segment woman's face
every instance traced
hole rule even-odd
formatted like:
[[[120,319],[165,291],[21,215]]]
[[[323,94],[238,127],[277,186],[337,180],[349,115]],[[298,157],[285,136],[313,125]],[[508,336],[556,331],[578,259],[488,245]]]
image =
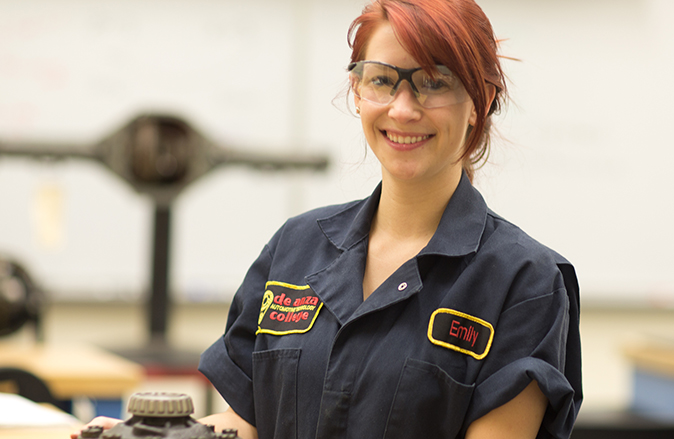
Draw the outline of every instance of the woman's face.
[[[391,104],[386,105],[378,104],[355,97],[355,104],[360,110],[361,122],[367,142],[382,165],[383,178],[411,182],[444,184],[459,183],[463,163],[458,160],[461,156],[468,126],[475,123],[476,116],[473,104],[469,98],[466,102],[443,107],[428,109],[421,106],[408,82],[403,80]],[[384,22],[375,29],[367,45],[365,60],[379,61],[407,69],[420,67],[410,54],[406,52],[397,40],[392,28],[388,22]]]

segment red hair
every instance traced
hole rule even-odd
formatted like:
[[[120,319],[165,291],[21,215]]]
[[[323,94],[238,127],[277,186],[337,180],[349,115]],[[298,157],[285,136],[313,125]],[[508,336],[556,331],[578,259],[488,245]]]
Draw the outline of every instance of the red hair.
[[[351,23],[348,33],[349,46],[352,50],[351,61],[356,62],[364,59],[368,41],[377,27],[383,22],[390,23],[398,40],[408,53],[430,74],[436,73],[434,65],[446,65],[461,80],[472,100],[478,117],[474,126],[468,130],[464,153],[460,159],[468,175],[472,179],[475,167],[485,160],[489,152],[491,125],[491,115],[499,111],[506,98],[505,80],[497,52],[497,41],[490,23],[481,8],[472,0],[376,0],[364,8],[362,14]],[[489,104],[489,83],[497,90],[493,101]]]

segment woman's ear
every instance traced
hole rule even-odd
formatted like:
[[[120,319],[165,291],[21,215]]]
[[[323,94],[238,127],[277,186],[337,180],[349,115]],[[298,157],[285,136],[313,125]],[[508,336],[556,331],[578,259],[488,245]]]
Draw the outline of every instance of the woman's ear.
[[[357,113],[360,113],[360,104],[361,98],[359,97],[354,93],[354,102]]]
[[[356,80],[355,78],[351,78],[350,83],[350,90],[353,95],[354,99],[355,108],[359,110],[360,106],[361,99],[356,92]]]
[[[487,84],[487,100],[485,108],[486,112],[485,117],[487,117],[492,104],[495,98],[496,90],[495,86],[491,84]],[[473,103],[470,119],[469,117],[469,123],[471,126],[475,126],[477,119],[477,112]]]
[[[470,127],[471,127],[475,126],[477,119],[477,113],[475,107],[471,100],[471,112],[468,123],[469,123]]]

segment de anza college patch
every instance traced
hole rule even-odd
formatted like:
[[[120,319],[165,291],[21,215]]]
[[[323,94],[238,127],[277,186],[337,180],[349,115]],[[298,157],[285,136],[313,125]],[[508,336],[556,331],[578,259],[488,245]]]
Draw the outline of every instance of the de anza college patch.
[[[299,286],[277,281],[268,281],[266,287],[261,306],[256,334],[264,333],[268,334],[279,335],[302,333],[309,331],[313,325],[323,304],[309,285]]]

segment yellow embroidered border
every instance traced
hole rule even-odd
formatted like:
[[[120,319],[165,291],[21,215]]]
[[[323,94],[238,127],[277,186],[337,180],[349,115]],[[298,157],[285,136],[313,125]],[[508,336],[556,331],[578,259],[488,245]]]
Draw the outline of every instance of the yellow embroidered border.
[[[310,287],[309,285],[301,286],[290,284],[284,282],[276,281],[268,281],[265,286],[265,288],[267,288],[271,285],[276,285],[292,289],[299,290],[309,289]]]

